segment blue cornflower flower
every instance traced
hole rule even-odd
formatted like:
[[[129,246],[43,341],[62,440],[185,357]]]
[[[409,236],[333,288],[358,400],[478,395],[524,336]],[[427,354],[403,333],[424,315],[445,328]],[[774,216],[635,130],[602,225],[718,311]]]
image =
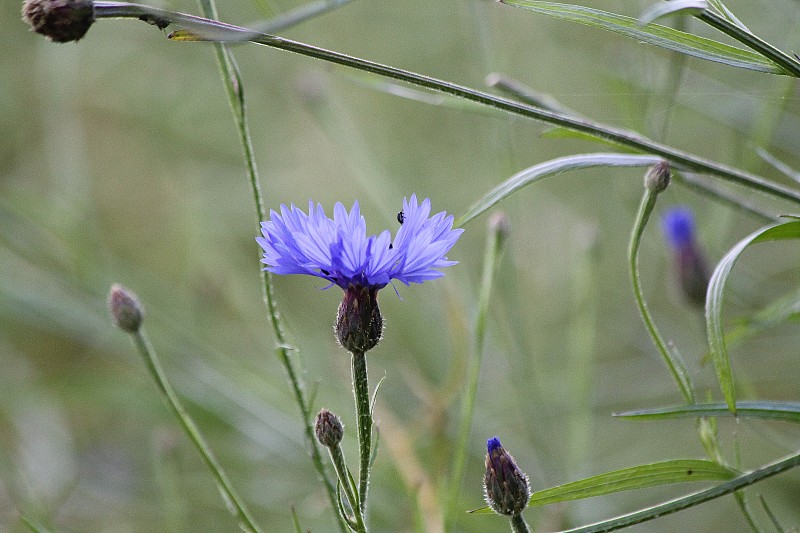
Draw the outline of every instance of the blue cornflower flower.
[[[701,249],[696,240],[696,231],[693,213],[689,208],[681,206],[671,208],[662,216],[662,227],[666,240],[673,252],[674,262],[680,288],[689,302],[699,307],[704,307],[707,287],[710,278],[708,265]]]
[[[389,230],[367,237],[365,220],[356,201],[349,213],[341,203],[335,204],[333,220],[327,217],[321,205],[310,202],[308,215],[293,205],[288,207],[281,205],[280,214],[271,210],[269,221],[261,223],[263,237],[255,239],[264,250],[262,262],[267,265],[265,269],[276,274],[305,274],[320,277],[344,289],[351,285],[382,288],[395,279],[405,284],[420,283],[443,276],[439,269],[457,264],[444,256],[461,235],[463,229],[452,229],[453,216],[442,212],[430,217],[430,199],[425,199],[419,206],[415,194],[403,202],[403,222],[392,242]]]
[[[262,236],[256,239],[264,252],[262,260],[267,270],[276,274],[304,274],[323,278],[331,283],[326,288],[336,285],[346,291],[337,320],[337,333],[343,346],[351,351],[368,350],[376,344],[382,332],[382,321],[377,304],[377,291],[396,279],[406,285],[428,281],[444,275],[439,269],[457,264],[445,256],[464,231],[452,228],[453,216],[442,212],[429,217],[431,208],[429,198],[418,204],[415,194],[404,200],[402,222],[393,241],[389,230],[367,237],[365,220],[356,201],[349,213],[341,203],[335,204],[333,220],[327,217],[321,205],[309,201],[308,214],[293,206],[280,205],[280,213],[270,211],[270,220],[261,223]]]

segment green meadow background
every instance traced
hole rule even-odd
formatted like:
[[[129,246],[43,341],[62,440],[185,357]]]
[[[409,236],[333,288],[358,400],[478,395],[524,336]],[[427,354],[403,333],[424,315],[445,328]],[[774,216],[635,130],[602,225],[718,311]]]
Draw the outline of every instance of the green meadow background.
[[[146,308],[145,326],[170,378],[264,531],[291,532],[293,507],[305,532],[335,532],[332,510],[309,459],[300,420],[261,300],[258,226],[236,132],[211,45],[169,42],[157,28],[133,20],[101,20],[79,43],[56,45],[29,31],[20,18],[20,1],[0,4],[0,531],[23,532],[21,513],[57,532],[235,531],[236,527],[196,451],[171,417],[128,338],[111,324],[105,299],[112,282],[134,289]],[[625,250],[642,190],[642,169],[597,169],[564,174],[527,188],[500,204],[512,227],[492,298],[475,414],[454,532],[508,531],[505,519],[465,514],[481,505],[485,440],[497,434],[538,490],[609,470],[668,459],[705,457],[692,419],[635,423],[610,416],[622,410],[680,404],[681,397],[645,330],[632,295]],[[632,129],[685,150],[777,180],[786,180],[756,153],[758,146],[800,169],[800,103],[796,80],[686,58],[600,30],[554,20],[485,0],[356,0],[345,7],[281,33],[289,38],[482,89],[488,73],[503,72],[595,121]],[[266,204],[321,202],[326,209],[358,199],[370,233],[397,228],[395,217],[405,196],[430,197],[434,210],[459,215],[491,188],[526,167],[560,156],[615,149],[584,139],[545,136],[548,126],[430,93],[413,92],[343,67],[251,44],[236,47]],[[385,338],[369,355],[371,387],[384,377],[375,406],[380,442],[370,487],[372,532],[436,531],[437,497],[445,481],[473,338],[488,216],[473,220],[448,256],[460,262],[439,281],[381,291]],[[335,343],[332,327],[342,292],[307,276],[275,277],[275,293],[315,406],[339,413],[346,425],[344,447],[351,466],[358,464],[348,354]],[[702,312],[686,305],[677,288],[656,218],[646,231],[640,259],[645,293],[657,324],[686,358],[700,397],[722,400],[712,366],[701,362],[707,350]],[[778,324],[730,349],[741,399],[797,400],[800,396],[800,331],[797,321]],[[731,325],[798,289],[799,250],[791,242],[760,245],[742,256],[732,274],[724,313]],[[656,215],[675,204],[689,204],[697,214],[700,240],[712,264],[763,221],[676,184],[660,196]],[[704,487],[698,484],[649,489],[525,511],[535,532],[572,527],[637,509]],[[720,439],[728,460],[748,470],[796,450],[800,430],[782,423],[719,419]],[[730,0],[728,6],[758,35],[786,51],[800,51],[800,3],[794,0]],[[731,496],[631,529],[635,531],[745,531],[748,527]],[[757,496],[762,494],[785,527],[800,527],[800,474],[791,471],[747,490],[755,515],[768,524]],[[218,1],[221,19],[244,26],[303,4],[294,0]],[[637,17],[652,1],[585,0],[584,5]],[[730,41],[695,20],[667,20],[705,36]],[[158,6],[198,14],[194,1],[174,0]],[[745,193],[754,203],[781,210],[753,193]]]

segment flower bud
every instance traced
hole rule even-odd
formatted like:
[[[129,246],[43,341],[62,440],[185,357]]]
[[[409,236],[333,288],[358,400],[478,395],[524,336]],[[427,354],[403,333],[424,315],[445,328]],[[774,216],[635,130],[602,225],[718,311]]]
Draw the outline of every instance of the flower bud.
[[[343,436],[343,426],[339,418],[334,414],[326,409],[321,409],[316,417],[315,426],[315,433],[318,440],[324,447],[331,448],[337,446],[341,443]]]
[[[673,253],[673,259],[681,291],[689,302],[700,307],[704,307],[707,288],[710,277],[708,264],[695,238],[695,224],[692,212],[687,207],[676,207],[667,211],[662,218],[662,228],[667,242]]]
[[[352,353],[364,353],[376,346],[382,337],[383,329],[383,322],[377,300],[378,288],[350,284],[344,292],[343,299],[339,307],[335,331],[339,341],[343,347]]]
[[[23,5],[23,20],[29,23],[34,31],[43,35],[55,42],[64,42],[77,41],[84,36],[95,20],[94,6],[92,0],[26,0]]]
[[[512,456],[505,451],[497,437],[493,437],[487,441],[486,471],[484,479],[485,498],[489,506],[498,514],[509,516],[519,515],[526,507],[530,498],[530,490],[528,477],[519,470]]]
[[[144,311],[135,294],[120,285],[116,284],[111,288],[108,300],[109,308],[113,319],[116,325],[121,329],[129,333],[136,333],[139,329],[143,320]]]
[[[644,181],[645,187],[654,194],[658,194],[664,191],[669,186],[671,179],[671,172],[669,164],[666,160],[664,160],[649,168],[645,176]]]

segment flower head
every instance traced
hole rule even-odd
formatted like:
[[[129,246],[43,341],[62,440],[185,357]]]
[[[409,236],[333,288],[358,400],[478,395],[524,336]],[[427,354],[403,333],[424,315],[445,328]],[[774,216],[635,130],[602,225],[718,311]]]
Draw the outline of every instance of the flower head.
[[[487,502],[492,509],[499,514],[508,516],[519,515],[526,507],[530,498],[530,488],[528,478],[524,473],[520,471],[511,455],[505,450],[496,436],[487,440],[486,471],[484,479],[485,497]]]
[[[309,202],[308,214],[293,206],[280,205],[280,213],[271,210],[270,220],[261,223],[262,236],[256,239],[264,251],[262,262],[267,265],[265,269],[276,274],[305,274],[322,278],[346,290],[351,286],[380,289],[395,279],[405,284],[420,283],[443,276],[439,269],[456,264],[445,256],[464,230],[452,228],[453,217],[442,212],[430,217],[430,200],[426,199],[418,205],[416,195],[403,201],[403,222],[392,241],[390,232],[386,230],[377,235],[367,236],[365,220],[356,201],[349,213],[341,203],[335,204],[333,219],[327,217],[321,205]]]

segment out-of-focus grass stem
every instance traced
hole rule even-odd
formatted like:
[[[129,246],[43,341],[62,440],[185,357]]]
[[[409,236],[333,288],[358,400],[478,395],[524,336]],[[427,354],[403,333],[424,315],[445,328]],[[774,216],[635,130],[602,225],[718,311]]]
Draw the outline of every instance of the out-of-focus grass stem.
[[[276,340],[276,353],[288,376],[296,402],[301,412],[305,429],[306,439],[309,444],[313,464],[326,489],[333,510],[337,509],[338,505],[335,488],[325,469],[319,447],[314,435],[313,419],[310,406],[305,396],[305,385],[294,366],[289,354],[291,347],[287,341],[273,291],[271,274],[266,271],[261,271],[262,296]],[[215,43],[216,54],[225,88],[235,119],[256,211],[256,223],[267,220],[265,205],[261,192],[260,182],[247,118],[243,87],[236,63],[224,44]],[[217,18],[216,8],[213,0],[200,0],[201,7],[207,16]],[[340,529],[343,533],[347,528],[339,514],[335,512]]]
[[[506,216],[499,211],[490,219],[483,262],[483,269],[474,336],[472,356],[469,361],[466,376],[465,391],[461,399],[458,432],[452,456],[451,473],[447,494],[445,518],[446,522],[445,531],[451,523],[463,479],[466,460],[466,453],[473,416],[483,352],[487,320],[496,270],[502,256],[503,250],[509,231]]]
[[[233,486],[191,417],[185,409],[168,381],[155,351],[141,329],[130,334],[136,347],[143,359],[147,368],[169,408],[178,420],[184,431],[200,454],[213,476],[227,506],[239,523],[243,530],[254,533],[261,533],[261,529],[257,526],[243,502],[234,490]]]

